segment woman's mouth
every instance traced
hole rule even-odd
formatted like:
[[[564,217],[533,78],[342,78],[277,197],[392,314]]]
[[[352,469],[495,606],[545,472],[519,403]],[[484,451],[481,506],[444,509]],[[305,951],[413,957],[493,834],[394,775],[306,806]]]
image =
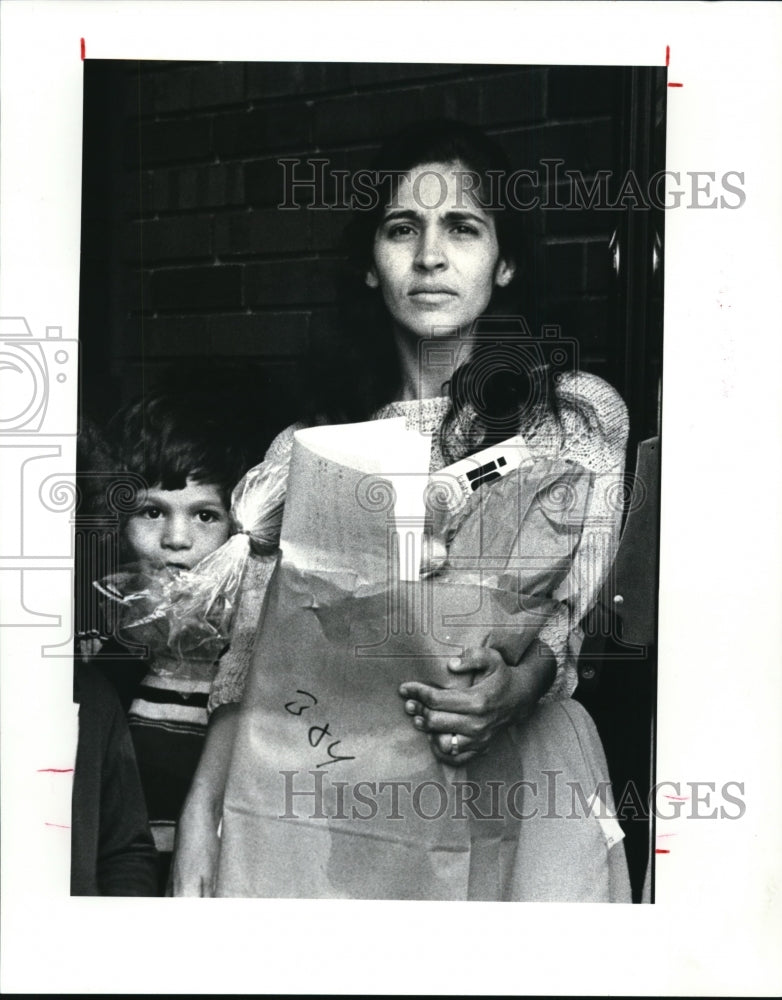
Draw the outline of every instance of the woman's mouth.
[[[421,287],[419,288],[413,288],[409,293],[409,297],[418,304],[423,305],[427,305],[438,306],[449,302],[456,297],[456,293],[451,289],[439,287]]]

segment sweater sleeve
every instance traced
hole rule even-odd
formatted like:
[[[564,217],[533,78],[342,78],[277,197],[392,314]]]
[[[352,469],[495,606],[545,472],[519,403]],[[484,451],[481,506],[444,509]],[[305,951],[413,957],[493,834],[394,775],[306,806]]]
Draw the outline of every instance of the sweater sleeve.
[[[564,441],[560,456],[580,464],[595,473],[588,499],[583,531],[569,574],[555,595],[562,602],[559,611],[541,630],[540,639],[552,649],[557,663],[557,673],[554,683],[542,700],[547,701],[570,696],[577,685],[577,660],[584,637],[579,624],[594,605],[616,555],[623,509],[624,469],[628,430],[628,418],[625,404],[613,388],[596,376],[582,373],[561,377],[558,386]]]
[[[208,701],[208,712],[212,712],[221,705],[241,702],[252,656],[254,643],[262,604],[277,558],[276,554],[252,557],[248,563],[241,582],[236,613],[232,626],[229,648],[220,659]],[[297,424],[285,429],[272,441],[263,462],[279,462],[291,456],[294,432],[303,425]]]
[[[148,825],[146,808],[131,738],[125,718],[116,696],[111,692],[104,697],[103,712],[111,715],[106,730],[100,802],[99,836],[96,878],[100,894],[106,896],[158,896],[157,854]]]
[[[230,647],[219,660],[218,669],[212,685],[207,705],[209,714],[222,705],[241,702],[251,660],[261,607],[277,556],[253,556],[245,569],[241,585],[236,613],[231,629]]]

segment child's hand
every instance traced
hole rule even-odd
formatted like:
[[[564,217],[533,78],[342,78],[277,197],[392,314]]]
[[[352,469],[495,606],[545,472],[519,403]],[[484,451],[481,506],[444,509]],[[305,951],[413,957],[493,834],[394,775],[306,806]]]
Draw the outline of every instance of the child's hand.
[[[87,663],[91,659],[98,655],[103,645],[103,639],[99,636],[97,632],[86,634],[80,634],[78,638],[79,657],[82,663]]]

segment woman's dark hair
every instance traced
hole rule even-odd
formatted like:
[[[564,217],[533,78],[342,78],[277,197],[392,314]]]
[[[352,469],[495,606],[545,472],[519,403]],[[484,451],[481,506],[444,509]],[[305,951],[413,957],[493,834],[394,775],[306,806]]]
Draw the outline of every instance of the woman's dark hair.
[[[375,410],[396,398],[402,381],[391,321],[379,292],[368,288],[364,279],[372,263],[375,234],[403,174],[424,163],[458,163],[470,177],[463,190],[472,190],[484,210],[494,218],[501,258],[516,265],[514,278],[506,288],[496,289],[486,314],[475,322],[472,355],[454,374],[444,391],[450,394],[452,405],[441,432],[445,459],[453,461],[485,445],[505,439],[546,411],[557,415],[552,378],[539,351],[532,350],[531,335],[520,311],[519,287],[527,258],[527,238],[517,213],[505,200],[505,182],[512,170],[502,147],[479,129],[461,122],[441,119],[417,123],[386,141],[364,178],[364,191],[371,189],[368,210],[356,210],[345,232],[346,267],[339,286],[337,328],[313,346],[305,379],[308,395],[307,420],[334,423],[369,419]]]
[[[218,407],[208,405],[201,394],[154,393],[142,397],[120,410],[109,423],[109,439],[117,465],[117,471],[134,473],[142,477],[149,487],[158,486],[165,490],[184,489],[188,478],[200,484],[212,484],[218,487],[226,507],[230,504],[231,491],[248,467],[250,460],[233,421]]]

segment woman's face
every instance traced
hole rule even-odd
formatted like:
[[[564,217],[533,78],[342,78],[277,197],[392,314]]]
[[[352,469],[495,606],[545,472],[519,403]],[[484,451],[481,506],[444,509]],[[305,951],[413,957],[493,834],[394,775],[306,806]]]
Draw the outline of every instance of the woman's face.
[[[494,221],[469,191],[470,179],[459,163],[428,163],[416,167],[401,179],[393,203],[387,207],[374,239],[373,264],[366,276],[367,285],[379,289],[398,333],[422,337],[470,326],[487,308],[495,286],[506,286],[514,275],[514,264],[501,258]]]

